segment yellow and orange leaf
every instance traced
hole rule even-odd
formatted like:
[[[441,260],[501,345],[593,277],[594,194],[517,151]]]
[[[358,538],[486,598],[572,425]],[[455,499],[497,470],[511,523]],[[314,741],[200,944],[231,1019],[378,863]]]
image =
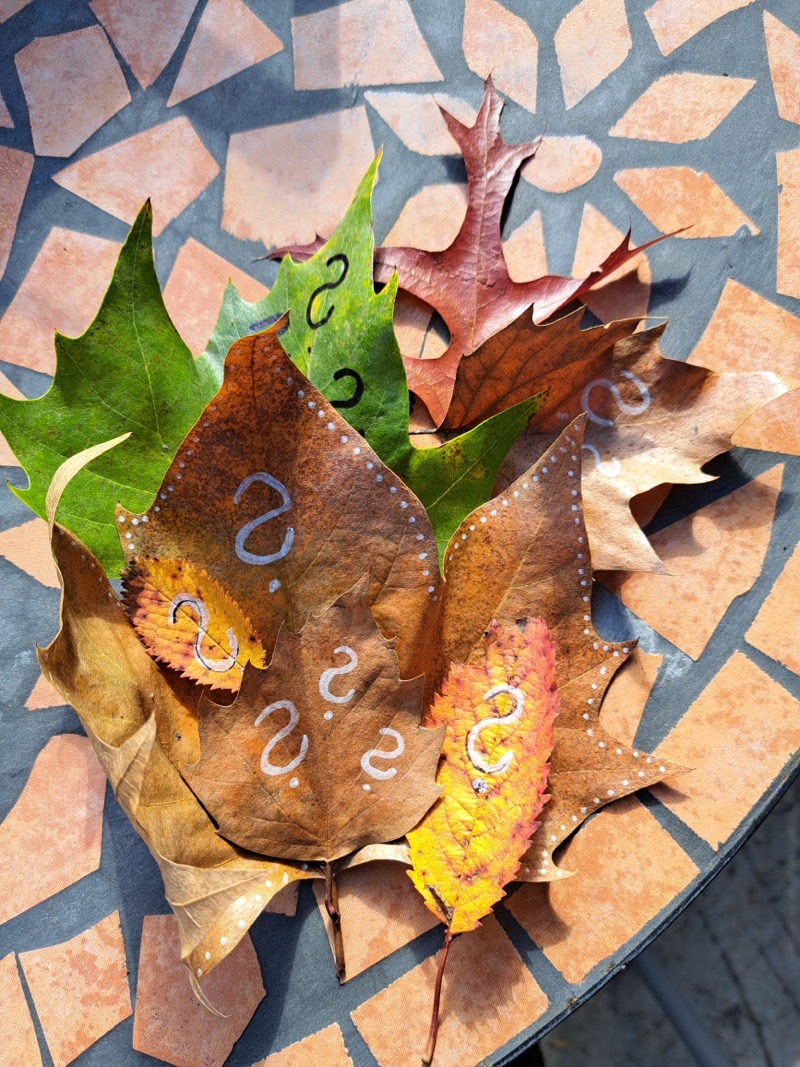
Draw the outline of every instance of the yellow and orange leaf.
[[[145,647],[154,658],[181,672],[182,676],[202,684],[238,692],[246,662],[261,668],[264,663],[264,649],[250,621],[239,606],[206,571],[185,560],[137,557],[130,562],[123,576],[125,610]]]
[[[503,894],[504,886],[514,878],[543,806],[553,740],[553,723],[559,704],[555,683],[555,648],[549,631],[542,619],[530,619],[506,628],[493,624],[486,633],[483,663],[453,665],[431,710],[428,725],[447,725],[437,780],[444,793],[408,836],[413,869],[408,873],[429,909],[455,934],[475,929]]]

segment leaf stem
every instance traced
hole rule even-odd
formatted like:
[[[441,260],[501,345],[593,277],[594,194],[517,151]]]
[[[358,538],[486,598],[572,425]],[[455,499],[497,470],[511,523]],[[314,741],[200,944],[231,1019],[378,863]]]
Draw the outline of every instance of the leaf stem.
[[[439,961],[435,985],[431,1022],[426,1047],[422,1057],[422,1064],[426,1067],[431,1063],[435,1050],[438,1033],[440,997],[444,969],[449,949],[453,936],[449,928],[445,932],[443,947]]]
[[[345,965],[344,950],[338,900],[338,891],[331,863],[326,861],[324,865],[325,883],[325,906],[332,923],[334,958],[335,958],[336,972],[340,983],[344,982],[345,972]]]

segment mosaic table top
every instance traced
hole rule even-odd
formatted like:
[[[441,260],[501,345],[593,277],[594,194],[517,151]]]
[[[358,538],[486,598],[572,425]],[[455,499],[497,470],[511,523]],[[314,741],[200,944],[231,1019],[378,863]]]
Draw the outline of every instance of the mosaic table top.
[[[800,10],[788,0],[555,0],[547,4],[523,0],[271,0],[70,0],[0,0],[0,390],[15,397],[41,395],[54,368],[53,329],[77,336],[93,318],[128,226],[146,196],[153,200],[156,262],[170,314],[193,352],[202,352],[229,276],[248,300],[262,295],[276,275],[264,249],[331,232],[379,145],[385,153],[375,199],[377,238],[432,249],[447,247],[465,212],[465,171],[435,104],[471,123],[489,73],[506,101],[502,130],[509,143],[543,135],[538,167],[524,166],[504,223],[505,255],[514,278],[587,271],[604,258],[630,225],[637,244],[681,228],[588,298],[589,309],[601,321],[633,315],[668,317],[663,353],[717,370],[769,369],[800,378]],[[5,491],[0,498],[0,771],[0,1035],[8,1064],[103,1065],[396,1067],[419,1062],[440,935],[401,869],[370,865],[340,883],[349,981],[337,984],[318,899],[308,885],[287,890],[207,982],[206,992],[227,1018],[213,1018],[192,997],[155,863],[115,803],[76,716],[40,675],[34,649],[55,633],[59,593],[43,523]],[[716,480],[640,501],[640,515],[670,574],[603,575],[594,590],[594,622],[604,637],[640,638],[640,650],[608,693],[602,723],[618,738],[695,769],[680,779],[610,805],[585,824],[563,849],[562,864],[580,874],[557,885],[530,885],[511,893],[480,931],[453,944],[436,1065],[504,1064],[600,986],[700,892],[772,806],[800,764],[800,511],[800,399],[789,393],[737,430],[734,452],[708,466]],[[3,477],[21,486],[25,477],[0,437]]]

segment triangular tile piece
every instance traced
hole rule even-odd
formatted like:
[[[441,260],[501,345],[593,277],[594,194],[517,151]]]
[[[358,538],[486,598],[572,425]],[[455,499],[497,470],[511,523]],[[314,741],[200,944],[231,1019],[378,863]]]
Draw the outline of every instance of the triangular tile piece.
[[[747,592],[760,574],[769,541],[784,465],[778,465],[739,489],[652,535],[650,539],[653,548],[669,570],[669,574],[602,574],[603,584],[619,595],[625,605],[654,629],[693,659],[698,659],[734,598]],[[678,602],[681,606],[679,613],[674,608]]]
[[[0,24],[5,22],[29,4],[32,0],[0,0]]]
[[[562,136],[546,136],[542,139],[534,157],[527,161],[521,168],[521,176],[532,185],[546,192],[561,193],[567,192],[586,184],[596,174],[602,159],[602,152],[596,144],[584,135]]]
[[[12,148],[0,147],[0,278],[3,275],[11,250],[21,209],[33,167],[33,156],[26,152]]]
[[[59,588],[60,584],[50,549],[50,539],[47,525],[40,517],[0,533],[0,555],[44,585],[53,588]]]
[[[64,733],[50,739],[37,757],[21,794],[0,827],[0,853],[5,858],[0,870],[0,924],[26,911],[99,868],[101,851],[102,821],[106,779],[87,737]]]
[[[2,433],[0,433],[0,466],[20,466],[15,456]],[[0,371],[0,393],[18,399],[24,399],[24,396],[4,374]]]
[[[613,678],[601,707],[600,720],[603,727],[616,739],[629,746],[633,746],[635,735],[651,690],[655,682],[657,673],[663,659],[661,655],[650,654],[637,647]]]
[[[350,85],[376,85],[442,81],[443,77],[419,29],[408,0],[347,0],[343,3],[291,19],[296,90],[341,88]]]
[[[170,1064],[222,1067],[265,994],[259,962],[249,935],[245,935],[233,951],[203,982],[203,992],[223,1017],[214,1017],[199,1003],[192,990],[187,969],[181,960],[177,920],[170,914],[144,917],[140,955],[132,1048]]]
[[[800,124],[800,95],[797,90],[798,74],[800,70],[800,36],[790,29],[769,12],[763,14],[766,41],[769,64],[778,114],[783,119]]]
[[[354,1067],[344,1042],[343,1035],[338,1025],[335,1023],[273,1054],[253,1065],[253,1067],[299,1067],[299,1065],[316,1064],[326,1067]]]
[[[64,943],[20,953],[19,957],[55,1067],[65,1067],[119,1023],[132,1014],[124,945],[118,912],[114,912],[91,928]]]
[[[107,32],[143,88],[150,86],[166,66],[180,43],[198,0],[161,0],[157,3],[145,3],[128,0],[91,0],[90,7]]]
[[[555,49],[561,73],[564,101],[568,110],[577,104],[623,63],[632,47],[624,0],[581,0],[563,19],[555,34]]]
[[[7,1065],[17,1064],[26,1067],[41,1067],[42,1062],[35,1030],[20,979],[14,954],[10,953],[0,961],[0,1004],[4,1005],[0,1018],[0,1043]]]
[[[794,550],[746,634],[747,641],[766,655],[782,664],[796,674],[800,675],[800,612],[796,611],[800,600],[800,544]]]
[[[491,77],[498,90],[531,112],[535,112],[537,79],[538,41],[525,20],[514,14],[495,0],[465,0],[462,46],[468,67],[481,78]]]
[[[800,298],[800,148],[777,153],[778,217],[777,281],[776,288],[778,293]]]
[[[16,54],[15,62],[28,107],[34,151],[40,156],[69,157],[99,128],[130,101],[131,97],[122,71],[106,35],[99,26],[95,25],[66,33],[36,38]]]
[[[513,281],[520,282],[529,281],[545,276],[547,271],[546,249],[545,245],[541,212],[536,210],[530,217],[514,229],[504,241],[502,246],[508,272]]]
[[[467,186],[461,184],[426,185],[407,201],[383,243],[387,246],[409,246],[429,251],[437,251],[447,248],[457,236],[466,214],[467,202]]]
[[[119,219],[131,223],[148,196],[153,202],[153,235],[158,236],[169,222],[175,218],[203,191],[219,172],[219,167],[195,132],[188,119],[181,116],[142,132],[86,157],[54,175],[52,179],[65,188]]]
[[[33,689],[26,700],[25,705],[26,709],[31,711],[63,706],[66,702],[64,698],[52,685],[44,675],[40,675]]]
[[[166,106],[172,106],[280,52],[284,46],[281,40],[239,0],[210,0],[203,12]]]
[[[675,166],[624,170],[616,172],[614,180],[652,224],[664,234],[685,228],[678,236],[690,239],[708,237],[732,236],[741,226],[746,226],[752,235],[759,234],[759,229],[733,202],[707,173],[695,171],[689,167]]]
[[[646,253],[641,253],[609,276],[601,283],[584,295],[583,300],[596,317],[605,323],[627,318],[636,318],[647,314],[650,292],[651,273]],[[625,235],[590,204],[585,203],[582,215],[572,272],[577,277],[587,276],[619,245]]]
[[[14,128],[14,123],[1,94],[0,97],[0,127],[7,128]]]
[[[644,12],[662,55],[668,55],[706,27],[728,13],[750,5],[755,0],[703,0],[702,4],[694,0],[658,0]]]
[[[754,80],[689,72],[668,74],[652,83],[634,102],[609,132],[611,136],[671,143],[682,143],[705,138],[724,120],[755,84]]]
[[[710,321],[688,362],[709,368],[717,372],[767,370],[800,380],[800,318],[781,308],[732,279],[728,279]],[[740,446],[800,455],[800,391],[785,394],[752,416],[734,434],[733,443]]]
[[[466,101],[443,94],[426,94],[400,91],[388,92],[367,91],[364,95],[368,103],[373,107],[401,141],[412,151],[425,155],[459,155],[458,146],[450,134],[438,105],[442,106],[466,125],[474,125],[476,112]]]

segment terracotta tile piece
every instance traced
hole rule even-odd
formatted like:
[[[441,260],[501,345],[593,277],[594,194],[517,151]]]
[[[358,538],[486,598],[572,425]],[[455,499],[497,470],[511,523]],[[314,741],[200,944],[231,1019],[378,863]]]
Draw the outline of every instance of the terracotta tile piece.
[[[43,519],[37,517],[19,526],[13,527],[0,533],[0,555],[44,585],[53,588],[59,588],[60,584],[57,572],[52,558],[48,528]]]
[[[15,62],[28,107],[34,149],[37,155],[68,157],[111,117],[131,100],[124,77],[107,37],[98,25],[85,28],[53,36],[35,38],[15,55]]]
[[[184,341],[195,355],[203,351],[216,323],[227,281],[232,280],[243,299],[252,302],[257,301],[267,293],[266,287],[190,237],[179,251],[164,290],[164,301],[170,316]]]
[[[0,146],[0,279],[3,275],[10,254],[22,205],[33,168],[33,156],[29,153],[12,148]]]
[[[120,245],[104,239],[55,227],[50,232],[0,322],[0,347],[5,361],[52,375],[55,368],[53,329],[72,337],[81,335],[94,317],[109,283]]]
[[[761,231],[740,210],[706,172],[697,172],[688,167],[671,167],[635,169],[618,171],[613,178],[616,182],[657,229],[666,234],[684,227],[692,227],[678,236],[685,238],[715,237],[732,235],[744,224],[754,236]]]
[[[150,86],[166,66],[181,40],[198,0],[159,0],[158,4],[144,3],[139,0],[91,0],[90,7],[104,27],[143,88]]]
[[[0,393],[18,399],[24,399],[24,395],[13,383],[7,376],[0,371]]]
[[[462,184],[426,185],[406,202],[394,224],[382,243],[386,246],[410,246],[430,251],[437,251],[447,248],[457,236],[466,213],[467,201],[467,186]]]
[[[697,867],[636,797],[628,797],[604,808],[569,840],[559,861],[562,868],[575,872],[574,876],[552,884],[526,885],[512,895],[506,906],[569,983],[580,983],[597,964],[615,955],[647,923],[657,916],[699,873]]]
[[[653,82],[608,132],[613,136],[671,143],[682,143],[707,137],[726,117],[755,84],[753,80],[687,72],[669,74]]]
[[[273,1054],[253,1065],[253,1067],[307,1067],[313,1063],[321,1067],[353,1067],[353,1062],[349,1055],[339,1026],[335,1023],[320,1031]]]
[[[669,783],[660,783],[652,789],[654,795],[715,849],[725,842],[781,771],[800,745],[800,703],[740,652],[735,652],[655,752],[692,770]]]
[[[641,317],[647,314],[650,292],[651,273],[646,253],[642,253],[614,272],[600,284],[584,295],[584,301],[591,311],[604,323],[620,319]],[[620,242],[625,235],[588,202],[584,204],[572,272],[577,277],[583,277],[595,270]]]
[[[662,55],[668,55],[707,26],[726,14],[751,4],[755,0],[706,0],[702,3],[698,3],[694,0],[659,0],[646,10],[645,14]]]
[[[651,544],[670,572],[664,575],[646,573],[602,575],[603,584],[616,593],[627,607],[694,660],[698,659],[733,600],[748,591],[760,573],[769,540],[783,469],[779,464],[747,484],[689,516],[651,535]]]
[[[25,702],[25,708],[30,711],[62,706],[65,702],[64,698],[43,675],[40,675]]]
[[[14,123],[3,98],[0,94],[0,127],[5,128],[14,128]]]
[[[19,11],[26,7],[32,0],[0,0],[0,25],[6,21]]]
[[[2,433],[0,433],[0,466],[20,466],[15,456]],[[19,399],[24,399],[24,396],[2,372],[0,372],[0,393]]]
[[[407,868],[402,864],[388,861],[363,865],[342,873],[338,878],[339,898],[345,954],[347,980],[351,979],[437,924],[437,920],[425,906],[407,874]],[[324,884],[316,879],[312,886],[330,941],[332,930],[324,903]]]
[[[437,103],[439,103],[466,125],[474,124],[476,112],[467,102],[444,94],[424,94],[400,91],[366,91],[364,97],[402,142],[412,151],[425,155],[439,155],[458,154],[459,150],[448,130]]]
[[[38,755],[25,785],[14,806],[0,826],[0,852],[6,859],[0,869],[0,924],[29,909],[99,868],[101,848],[102,818],[106,780],[88,740],[78,735],[65,734],[52,737]]]
[[[509,275],[515,281],[522,282],[536,279],[547,274],[547,262],[541,212],[536,210],[532,215],[513,230],[503,243],[503,252]]]
[[[800,297],[800,148],[790,151],[777,153],[778,217],[777,292],[794,297]]]
[[[441,81],[443,77],[418,27],[408,0],[347,0],[343,3],[291,19],[296,90],[341,88],[350,85],[375,85]]]
[[[798,72],[800,68],[800,36],[766,10],[763,15],[768,59],[778,114],[783,119],[800,124],[800,95],[797,91]]]
[[[637,647],[615,675],[601,706],[600,718],[602,725],[613,737],[629,746],[633,745],[636,732],[651,690],[664,656],[648,653]]]
[[[548,1006],[548,1001],[494,917],[488,916],[481,927],[455,940],[450,949],[442,987],[442,1006],[435,1062],[437,1067],[461,1067],[481,1061],[541,1016]],[[418,1067],[427,1032],[438,956],[436,953],[364,1003],[350,1016],[381,1067]]]
[[[601,163],[602,153],[598,146],[585,135],[573,136],[544,136],[534,158],[522,165],[521,174],[530,184],[546,192],[563,193],[586,184],[596,173]]]
[[[177,1067],[222,1067],[265,994],[259,963],[249,935],[244,937],[229,956],[215,968],[202,983],[204,994],[224,1018],[213,1016],[194,996],[185,965],[181,962],[177,921],[172,915],[153,915],[144,918],[139,964],[136,1003],[133,1032],[133,1048]]]
[[[282,51],[284,46],[280,39],[239,0],[211,0],[204,10],[185,57],[167,105],[172,106]]]
[[[800,613],[796,610],[800,599],[800,546],[796,546],[745,636],[748,642],[795,673],[800,675]]]
[[[465,0],[462,44],[467,66],[483,80],[490,75],[499,91],[531,112],[535,112],[537,79],[538,41],[526,21],[494,0]]]
[[[632,46],[624,0],[581,0],[563,19],[555,34],[555,48],[560,69],[565,103],[567,110],[575,106],[624,62]]]
[[[230,139],[224,190],[222,227],[243,240],[262,240],[267,247],[312,241],[316,235],[329,236],[341,220],[360,180],[373,158],[374,150],[365,106],[354,108],[232,135]]]
[[[435,330],[429,328],[432,317],[432,307],[404,290],[399,290],[395,303],[394,320],[394,328],[400,350],[405,358],[437,358],[442,355],[448,344]],[[416,401],[412,413],[412,423],[418,409]],[[427,426],[432,425],[428,417]],[[419,441],[415,436],[412,441]]]
[[[167,225],[198,197],[219,172],[219,167],[196,134],[188,119],[181,116],[144,131],[82,159],[54,175],[52,179],[65,188],[119,219],[131,224],[147,196],[151,198],[153,206],[153,235],[158,236]]]
[[[67,942],[18,954],[55,1067],[64,1067],[131,1014],[131,1006],[124,946],[118,913],[114,912],[105,919]]]
[[[712,316],[705,331],[688,362],[720,371],[769,370],[800,380],[800,318],[779,307],[732,279],[728,279]],[[786,394],[757,412],[734,433],[733,443],[743,447],[758,448],[800,455],[800,392]]]
[[[11,1067],[41,1067],[42,1061],[35,1030],[20,979],[14,954],[10,953],[0,961],[0,1003],[2,1007],[0,1014],[0,1043],[5,1061]]]

